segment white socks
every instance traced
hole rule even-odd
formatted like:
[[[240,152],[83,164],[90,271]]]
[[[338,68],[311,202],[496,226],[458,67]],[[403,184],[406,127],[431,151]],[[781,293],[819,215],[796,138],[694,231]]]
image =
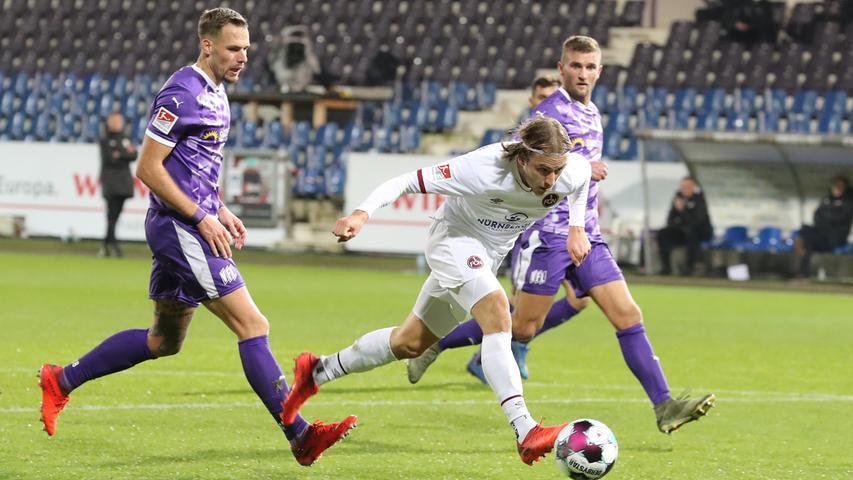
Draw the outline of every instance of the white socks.
[[[517,439],[520,443],[536,424],[530,415],[523,397],[522,383],[520,374],[516,363],[512,354],[510,345],[512,335],[507,331],[484,335],[481,348],[481,360],[484,373],[499,402],[508,420],[516,432]]]
[[[390,336],[394,326],[368,333],[359,338],[350,346],[332,355],[322,357],[313,371],[313,378],[318,386],[350,373],[367,371],[396,360],[390,348]]]

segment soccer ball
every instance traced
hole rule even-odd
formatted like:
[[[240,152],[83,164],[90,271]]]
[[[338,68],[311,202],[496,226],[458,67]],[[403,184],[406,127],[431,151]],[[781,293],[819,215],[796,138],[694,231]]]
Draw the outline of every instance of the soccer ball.
[[[604,424],[596,420],[588,419],[580,419],[572,422],[562,429],[557,438],[554,447],[557,466],[563,474],[572,479],[581,480],[592,480],[601,478],[611,470],[617,458],[618,452],[618,444],[612,431]]]

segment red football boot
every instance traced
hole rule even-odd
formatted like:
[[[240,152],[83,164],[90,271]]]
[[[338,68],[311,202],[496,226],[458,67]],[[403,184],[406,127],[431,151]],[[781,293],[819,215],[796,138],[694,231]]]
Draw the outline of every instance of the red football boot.
[[[350,430],[356,427],[357,416],[351,415],[342,421],[334,423],[327,424],[317,421],[310,425],[303,434],[298,444],[294,445],[291,449],[298,463],[304,466],[310,466],[329,448],[337,442],[348,436]]]
[[[312,373],[314,367],[319,362],[319,358],[309,352],[304,352],[296,358],[294,372],[295,375],[293,384],[282,403],[283,410],[281,414],[281,419],[284,425],[288,426],[292,424],[297,416],[302,405],[313,395],[319,391],[319,387],[314,381]]]
[[[544,427],[539,423],[529,431],[522,442],[517,445],[518,451],[522,461],[528,465],[532,465],[536,461],[551,451],[559,433],[568,423],[555,426]]]
[[[55,434],[57,417],[69,400],[69,396],[63,393],[59,381],[59,377],[62,373],[63,367],[49,364],[44,364],[41,368],[39,374],[39,385],[42,390],[41,419],[44,425],[44,429],[50,437]]]

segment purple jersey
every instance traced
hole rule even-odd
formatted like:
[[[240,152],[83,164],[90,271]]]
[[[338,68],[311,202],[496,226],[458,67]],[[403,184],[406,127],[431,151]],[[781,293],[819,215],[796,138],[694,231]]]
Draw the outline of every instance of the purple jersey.
[[[151,109],[146,135],[161,144],[172,147],[172,151],[164,161],[164,166],[183,193],[207,213],[215,215],[220,206],[218,179],[223,157],[222,153],[230,127],[230,110],[224,85],[217,86],[198,66],[192,65],[180,69],[169,78],[157,95]],[[174,211],[151,191],[150,198],[150,207],[155,210],[167,212],[174,215]]]
[[[603,144],[603,131],[599,112],[594,103],[586,105],[571,98],[562,87],[538,105],[534,112],[557,120],[564,126],[573,145],[572,151],[582,155],[590,161],[600,161]],[[537,228],[547,232],[567,235],[569,224],[569,203],[564,199],[548,215],[536,222],[531,228]],[[590,242],[604,242],[598,222],[598,185],[596,181],[590,181],[585,217],[585,229]]]

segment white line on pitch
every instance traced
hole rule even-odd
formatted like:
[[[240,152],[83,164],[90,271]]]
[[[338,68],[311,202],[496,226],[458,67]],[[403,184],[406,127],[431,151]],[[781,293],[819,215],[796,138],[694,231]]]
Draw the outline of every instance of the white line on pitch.
[[[190,409],[198,410],[213,409],[257,408],[262,406],[257,402],[233,402],[229,403],[192,403],[93,405],[71,406],[68,410],[97,411],[126,410],[167,410]],[[490,405],[496,403],[492,400],[435,400],[353,400],[319,401],[311,402],[312,406],[326,407],[335,406],[435,406],[458,405]],[[853,396],[811,395],[794,395],[785,397],[751,398],[726,398],[721,402],[730,403],[757,403],[776,402],[780,403],[821,402],[853,402]],[[539,404],[615,403],[623,404],[628,403],[648,403],[647,399],[587,398],[577,398],[575,399],[537,399],[530,402],[532,405]],[[32,413],[37,412],[37,406],[30,407],[10,407],[0,408],[0,413]]]
[[[697,394],[705,392],[713,392],[718,395],[750,397],[761,397],[755,401],[853,401],[853,395],[813,392],[806,393],[796,392],[722,389],[712,387],[692,387],[691,391]],[[187,376],[200,378],[213,377],[244,378],[243,372],[237,371],[232,372],[188,370],[154,370],[143,369],[120,372],[121,375],[160,377],[176,376],[180,377]],[[525,381],[524,386],[530,388],[571,389],[586,391],[623,391],[636,392],[641,388],[637,385],[606,385],[586,384],[579,388],[578,384]],[[0,368],[0,372],[37,374],[39,369],[13,367],[11,368]],[[673,392],[677,393],[680,389],[674,387]],[[403,379],[403,372],[399,374]],[[612,401],[621,401],[616,398]],[[605,402],[609,400],[599,400]]]

